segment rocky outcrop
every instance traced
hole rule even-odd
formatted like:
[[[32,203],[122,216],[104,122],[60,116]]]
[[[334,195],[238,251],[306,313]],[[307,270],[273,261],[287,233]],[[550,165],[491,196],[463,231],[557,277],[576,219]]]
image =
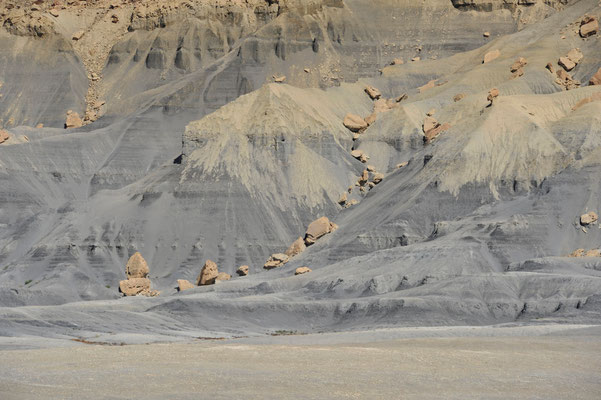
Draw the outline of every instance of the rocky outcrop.
[[[581,215],[580,220],[580,224],[584,226],[589,225],[594,223],[598,221],[598,216],[596,212],[592,211],[591,212]]]
[[[579,248],[567,256],[572,258],[591,257],[601,257],[601,250],[597,249],[592,249],[587,251],[583,248]]]
[[[336,229],[336,225],[330,222],[328,218],[324,216],[312,222],[308,227],[304,239],[307,246],[314,244],[318,239],[329,233],[330,233]]]
[[[201,270],[196,282],[197,286],[201,286],[214,284],[219,274],[217,264],[210,260],[207,260]]]
[[[135,278],[146,278],[149,273],[149,269],[148,265],[146,261],[139,252],[135,252],[129,259],[126,265],[126,274],[128,279]]]
[[[264,265],[263,268],[268,270],[280,267],[287,263],[288,262],[290,257],[288,255],[280,253],[276,253],[271,255],[271,256],[268,260]]]
[[[247,265],[241,265],[236,271],[237,275],[240,276],[247,276],[249,273],[249,266]]]
[[[182,279],[178,279],[180,280],[177,280],[178,287],[178,291],[183,291],[194,288],[196,286],[187,280]]]
[[[296,240],[295,240],[285,252],[285,256],[286,255],[291,258],[299,254],[305,250],[306,246],[304,241],[302,237],[300,237]]]
[[[313,271],[309,268],[307,267],[300,267],[295,270],[295,275],[300,275],[308,273]]]

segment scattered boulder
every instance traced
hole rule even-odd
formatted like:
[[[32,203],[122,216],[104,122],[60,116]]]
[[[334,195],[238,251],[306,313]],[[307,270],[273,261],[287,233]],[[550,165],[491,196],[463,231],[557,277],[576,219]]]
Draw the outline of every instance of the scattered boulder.
[[[525,58],[521,57],[520,57],[510,66],[510,70],[513,74],[514,73],[522,68],[526,65],[527,65],[527,61]]]
[[[391,63],[391,65],[400,65],[404,64],[404,60],[401,58],[394,58]]]
[[[556,73],[557,77],[555,82],[559,85],[564,87],[567,91],[568,90],[574,89],[580,86],[580,82],[578,80],[574,80],[572,76],[569,74],[563,69],[558,69]]]
[[[581,215],[580,220],[580,224],[584,226],[595,223],[598,219],[598,214],[592,211],[591,212]]]
[[[595,74],[591,77],[589,81],[589,85],[601,85],[601,68],[599,68]]]
[[[359,186],[364,186],[367,182],[369,178],[369,174],[367,170],[368,169],[365,169],[362,174],[359,178],[358,183]]]
[[[565,71],[571,71],[574,67],[575,69],[576,64],[570,59],[567,57],[563,56],[559,58],[558,63],[561,67],[563,67]]]
[[[591,249],[593,250],[588,250],[584,255],[584,257],[601,257],[601,251],[598,249]]]
[[[346,202],[347,202],[348,198],[348,194],[349,193],[345,192],[341,194],[338,200],[338,204],[342,205],[343,207]]]
[[[425,133],[424,141],[426,145],[427,144],[431,143],[433,140],[443,132],[451,128],[451,126],[448,122],[438,126],[426,132]]]
[[[150,290],[151,284],[150,280],[147,278],[131,278],[129,279],[120,281],[119,286],[120,292],[126,296],[147,295],[151,294]]]
[[[585,15],[581,21],[580,30],[579,32],[581,37],[584,38],[594,35],[599,31],[599,25],[597,19],[593,16]]]
[[[488,63],[494,60],[500,56],[501,55],[500,50],[497,49],[489,52],[487,52],[484,56],[482,64]]]
[[[10,138],[10,134],[6,131],[4,130],[0,130],[0,144],[4,143],[5,142]]]
[[[265,263],[263,268],[268,270],[276,268],[281,266],[285,264],[289,261],[289,257],[285,254],[280,253],[276,253],[271,255],[271,256],[266,263]]]
[[[223,272],[219,272],[216,278],[215,277],[215,282],[223,281],[227,281],[231,279],[231,275],[228,274]]]
[[[429,89],[434,88],[436,85],[437,79],[433,80],[431,80],[424,85],[418,88],[419,92],[422,93]]]
[[[328,218],[324,216],[312,222],[308,227],[305,236],[305,244],[308,246],[313,244],[320,238],[336,229],[335,224],[331,223]]]
[[[406,167],[409,163],[410,162],[407,161],[400,163],[396,165],[397,170],[398,169]]]
[[[567,58],[572,61],[576,65],[580,63],[580,61],[585,57],[579,48],[574,48],[576,49],[571,49],[567,54]]]
[[[381,98],[381,92],[376,88],[372,86],[367,86],[365,89],[365,91],[372,100],[376,100]]]
[[[59,13],[58,10],[57,10],[53,8],[48,11],[50,15],[56,18],[57,17],[59,17]]]
[[[72,35],[72,40],[77,41],[81,39],[84,36],[85,32],[86,31],[81,30],[76,32]]]
[[[381,173],[375,173],[373,177],[372,182],[377,185],[378,184],[384,179],[384,175]]]
[[[249,273],[249,266],[247,265],[241,265],[236,271],[236,272],[238,275],[239,276],[247,276]]]
[[[299,275],[311,272],[313,271],[310,268],[306,267],[300,267],[295,270],[295,275]]]
[[[585,250],[582,248],[576,250],[575,251],[568,255],[568,257],[572,257],[575,258],[579,257],[583,257],[585,253]]]
[[[196,282],[197,286],[201,286],[214,284],[216,279],[219,274],[217,264],[210,260],[207,260],[204,265],[198,277]]]
[[[367,171],[372,172],[376,172],[376,167],[372,165],[367,165],[366,167]]]
[[[354,199],[350,200],[350,201],[346,203],[345,208],[348,208],[353,206],[359,203],[359,201],[355,199]]]
[[[286,76],[278,76],[274,75],[273,78],[275,83],[284,83],[286,79]]]
[[[67,116],[65,124],[65,129],[75,128],[79,128],[83,126],[83,122],[78,113],[77,113],[70,110],[67,112]]]
[[[487,38],[490,37],[490,33],[488,32],[484,32],[483,35],[483,37]]]
[[[359,116],[354,114],[349,113],[344,117],[343,125],[348,129],[353,132],[358,132],[364,130],[368,125],[363,118]]]
[[[147,263],[140,253],[136,251],[129,259],[126,265],[126,274],[128,279],[137,278],[146,278],[149,273],[149,268]]]
[[[552,63],[547,63],[546,68],[547,69],[550,71],[548,72],[555,73],[554,67],[553,67]]]
[[[431,109],[425,114],[428,116],[433,116],[435,114],[436,110],[435,109]]]
[[[351,153],[352,156],[357,159],[363,163],[366,163],[369,158],[362,150],[352,150]]]
[[[488,93],[487,99],[490,103],[489,106],[493,104],[494,100],[498,97],[500,93],[498,89],[496,88],[492,88]]]
[[[456,102],[460,101],[467,96],[465,95],[467,94],[462,93],[458,94],[456,94],[453,99],[455,103]]]
[[[180,280],[177,280],[178,286],[178,291],[183,291],[194,288],[196,286],[187,280],[182,279],[178,279]]]
[[[422,126],[424,134],[425,133],[426,133],[430,130],[434,129],[440,125],[436,119],[430,116],[427,116],[424,120],[424,122]]]
[[[299,238],[295,240],[285,252],[285,255],[291,258],[303,252],[306,248],[305,242],[304,241],[302,237],[299,237]],[[345,198],[345,203],[346,201],[346,191],[341,198],[344,196]],[[340,199],[338,203],[342,204],[344,203],[340,203]]]
[[[418,56],[414,57],[410,60],[413,62],[417,62],[421,60],[422,59]]]

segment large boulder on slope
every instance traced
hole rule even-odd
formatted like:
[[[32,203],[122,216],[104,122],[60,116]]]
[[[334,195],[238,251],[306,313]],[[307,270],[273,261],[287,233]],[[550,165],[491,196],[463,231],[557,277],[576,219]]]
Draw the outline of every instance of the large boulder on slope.
[[[580,220],[581,225],[583,225],[583,226],[595,223],[598,219],[598,214],[592,211],[591,212],[581,215]]]
[[[308,246],[314,244],[318,239],[334,230],[334,224],[330,222],[328,218],[324,216],[314,221],[308,226],[305,237],[305,244]]]
[[[289,257],[285,254],[281,253],[276,253],[271,255],[271,256],[266,263],[265,263],[263,268],[268,270],[272,269],[277,268],[285,264],[289,261]]]
[[[120,292],[127,296],[146,295],[150,294],[151,281],[147,278],[131,278],[129,279],[120,281],[119,286]]]
[[[136,251],[129,259],[126,265],[126,274],[128,279],[137,278],[146,278],[149,273],[149,268],[147,263],[140,253]]]
[[[348,129],[353,132],[358,132],[364,129],[368,126],[367,122],[360,116],[354,114],[348,113],[345,117],[343,121],[343,125]]]
[[[197,286],[201,286],[214,284],[217,277],[218,277],[219,273],[218,269],[217,264],[210,260],[207,260],[204,265],[198,277],[196,282]]]
[[[597,19],[593,16],[585,15],[582,20],[579,32],[581,37],[584,38],[591,36],[597,33],[599,29],[599,25]]]
[[[302,237],[299,237],[299,238],[295,240],[285,252],[286,255],[291,258],[299,254],[305,250],[306,246],[304,241]]]
[[[178,281],[177,279],[178,287],[178,291],[183,291],[194,288],[196,286],[187,280],[181,279],[179,279]]]

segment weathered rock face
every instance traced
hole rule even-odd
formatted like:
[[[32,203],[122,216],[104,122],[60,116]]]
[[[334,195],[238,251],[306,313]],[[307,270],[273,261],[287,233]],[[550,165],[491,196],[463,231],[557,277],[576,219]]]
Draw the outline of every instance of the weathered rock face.
[[[146,278],[149,273],[149,268],[147,263],[140,253],[136,251],[129,259],[126,265],[126,274],[128,279],[135,278]]]
[[[238,275],[239,276],[247,276],[249,273],[249,266],[247,265],[241,265],[236,271],[236,272]]]
[[[299,237],[298,239],[294,241],[291,245],[285,252],[286,255],[291,258],[299,254],[305,250],[306,246],[304,241],[302,237]]]
[[[178,287],[178,291],[183,291],[197,287],[187,280],[180,279],[178,280],[177,281]]]
[[[201,286],[214,284],[219,274],[217,264],[210,260],[207,260],[201,270],[196,282],[197,286]]]
[[[271,255],[271,256],[266,263],[265,263],[263,268],[268,270],[280,267],[287,263],[288,262],[290,257],[288,255],[280,253],[276,253]]]
[[[132,278],[120,281],[119,288],[121,293],[122,293],[126,296],[150,295],[150,291],[151,283],[148,278]]]

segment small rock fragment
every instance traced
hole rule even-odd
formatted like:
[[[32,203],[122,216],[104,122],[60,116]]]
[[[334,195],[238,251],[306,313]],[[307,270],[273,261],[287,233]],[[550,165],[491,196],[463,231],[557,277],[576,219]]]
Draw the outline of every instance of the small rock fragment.
[[[510,67],[510,71],[513,73],[524,67],[526,64],[527,66],[527,61],[525,58],[521,57],[519,57]]]
[[[483,35],[483,37],[487,38],[490,37],[490,33],[488,32],[484,32]]]
[[[425,132],[424,142],[427,144],[431,143],[433,140],[443,132],[451,128],[451,126],[448,122],[438,126]]]
[[[249,273],[249,266],[247,265],[241,265],[236,271],[236,273],[240,276],[247,276]]]
[[[418,88],[419,92],[422,93],[429,89],[434,88],[436,85],[437,80],[435,79],[436,80],[431,80],[424,85]]]
[[[394,58],[391,63],[391,65],[400,65],[404,64],[404,60],[401,58]]]
[[[598,219],[598,214],[593,211],[590,212],[582,215],[581,214],[580,220],[580,224],[584,226],[595,223]]]
[[[552,63],[548,63],[546,66],[546,70],[547,68],[551,73],[555,73],[554,67],[553,67]]]
[[[343,207],[345,203],[346,203],[348,199],[348,195],[347,192],[345,192],[341,194],[338,200],[338,204],[342,205]]]
[[[295,270],[295,275],[299,275],[311,272],[313,271],[310,268],[306,267],[300,267]]]
[[[384,175],[381,173],[376,173],[375,175],[374,173],[373,180],[372,178],[373,183],[377,185],[378,184],[384,179]]]
[[[54,17],[58,17],[59,15],[59,14],[58,10],[57,10],[53,8],[48,11],[50,15]]]
[[[72,36],[72,40],[77,41],[81,39],[84,35],[86,33],[82,30],[75,32]]]
[[[458,94],[456,94],[453,99],[455,103],[456,102],[460,101],[467,96],[465,95],[467,94],[462,93]]]
[[[487,100],[491,103],[488,105],[492,105],[494,101],[499,95],[500,93],[498,89],[496,88],[492,88],[488,93]]]
[[[364,90],[372,100],[376,100],[381,98],[381,92],[376,88],[372,86],[367,86]]]
[[[196,286],[187,280],[182,279],[178,279],[180,280],[177,280],[178,286],[178,291],[183,291],[194,288]]]
[[[286,78],[286,76],[275,76],[274,74],[273,78],[275,83],[281,83],[285,82]]]
[[[483,59],[483,64],[488,63],[494,60],[500,56],[501,55],[500,50],[496,49],[485,54],[484,58]]]
[[[400,163],[396,165],[397,170],[398,169],[403,168],[409,164],[409,162],[407,161]]]

